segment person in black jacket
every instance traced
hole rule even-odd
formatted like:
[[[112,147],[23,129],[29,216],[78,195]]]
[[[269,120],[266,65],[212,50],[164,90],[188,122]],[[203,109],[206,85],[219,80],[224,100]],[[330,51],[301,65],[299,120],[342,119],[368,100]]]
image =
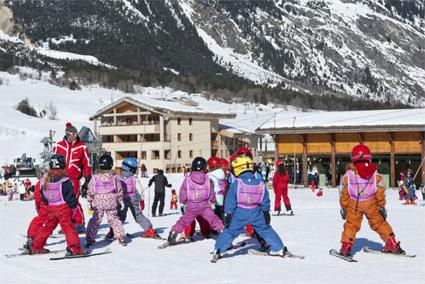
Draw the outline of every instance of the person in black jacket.
[[[155,194],[153,203],[152,208],[152,216],[156,218],[156,210],[159,200],[159,216],[162,216],[165,203],[164,204],[165,194],[165,187],[171,187],[172,185],[168,183],[168,182],[167,178],[163,175],[163,170],[159,170],[158,173],[151,178],[148,184],[149,188],[154,182],[155,184]]]

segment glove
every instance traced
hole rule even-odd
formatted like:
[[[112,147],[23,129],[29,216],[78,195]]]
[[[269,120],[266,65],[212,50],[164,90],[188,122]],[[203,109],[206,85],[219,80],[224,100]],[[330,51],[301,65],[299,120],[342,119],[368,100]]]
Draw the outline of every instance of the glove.
[[[344,221],[346,218],[346,208],[341,208],[340,211],[341,216]]]
[[[266,224],[269,225],[271,220],[270,212],[268,211],[263,211],[263,213],[264,219]]]
[[[183,215],[185,210],[185,205],[184,204],[180,204],[180,210]]]
[[[385,221],[387,217],[387,212],[385,208],[386,207],[380,207],[379,210],[380,213],[384,219]]]
[[[224,223],[224,224],[227,229],[230,225],[232,219],[232,215],[230,214],[225,214]]]
[[[77,208],[71,209],[71,219],[73,223],[74,224],[79,225],[83,224],[83,217],[81,212],[78,207]]]
[[[140,200],[139,205],[140,205],[140,209],[143,211],[145,207],[145,205],[144,200]]]
[[[85,181],[81,187],[81,195],[84,199],[85,198],[87,197],[88,187],[89,182],[91,178],[91,176],[87,176],[86,178],[85,176]]]

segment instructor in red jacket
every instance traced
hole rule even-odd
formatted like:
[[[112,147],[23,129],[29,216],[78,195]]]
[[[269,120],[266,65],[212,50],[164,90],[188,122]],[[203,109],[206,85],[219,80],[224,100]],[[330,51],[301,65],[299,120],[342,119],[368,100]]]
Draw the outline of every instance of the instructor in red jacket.
[[[87,192],[88,184],[91,178],[91,167],[87,147],[79,138],[77,129],[72,124],[68,122],[66,126],[64,139],[56,144],[54,148],[54,154],[60,154],[64,156],[66,160],[66,172],[74,187],[74,193],[77,199],[77,205],[83,213],[83,211],[79,200],[80,190],[80,180],[83,176],[85,179],[83,184],[81,187],[81,193],[84,198]],[[84,232],[85,222],[81,225],[77,226],[77,232]]]

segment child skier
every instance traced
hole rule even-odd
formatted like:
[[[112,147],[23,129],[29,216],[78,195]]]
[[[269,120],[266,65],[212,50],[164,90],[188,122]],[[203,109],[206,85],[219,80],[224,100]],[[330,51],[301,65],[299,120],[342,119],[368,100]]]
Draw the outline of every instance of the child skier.
[[[345,222],[341,240],[342,246],[339,253],[344,256],[351,256],[351,248],[355,241],[356,234],[360,229],[363,217],[365,215],[372,229],[377,232],[385,243],[382,252],[400,254],[405,254],[397,241],[390,225],[386,220],[387,215],[385,207],[386,202],[385,197],[385,189],[382,176],[377,173],[376,167],[371,161],[371,152],[367,146],[360,144],[352,148],[351,159],[354,164],[355,169],[349,169],[342,179],[340,189],[340,197],[341,215]]]
[[[178,197],[176,192],[177,191],[173,189],[171,192],[172,193],[170,205],[170,210],[174,208],[176,211],[178,206],[177,207]]]
[[[285,208],[289,215],[294,215],[288,195],[288,186],[290,178],[287,170],[286,169],[282,160],[277,160],[276,165],[277,170],[276,171],[273,178],[273,187],[275,194],[275,203],[274,205],[275,215],[279,215],[281,210],[281,199],[282,197]]]
[[[209,171],[208,176],[214,184],[214,189],[216,197],[216,201],[215,205],[214,212],[223,222],[224,220],[224,197],[226,189],[226,174],[222,168],[221,159],[216,157],[212,157],[207,160]]]
[[[284,256],[287,252],[280,238],[270,225],[270,201],[268,191],[266,190],[264,182],[254,179],[252,159],[248,156],[237,156],[231,163],[236,178],[230,186],[224,203],[225,221],[226,228],[219,236],[215,244],[215,250],[213,260],[215,261],[221,258],[221,253],[226,251],[231,245],[233,240],[244,230],[245,225],[251,224],[255,230],[261,237],[265,239],[270,247],[268,251],[268,255]]]
[[[87,246],[92,245],[95,241],[99,226],[105,213],[106,213],[108,222],[116,236],[120,244],[126,246],[124,227],[119,219],[117,210],[118,206],[125,207],[122,205],[123,201],[123,194],[121,184],[117,176],[114,171],[111,171],[113,165],[113,161],[111,155],[103,155],[99,157],[98,166],[99,168],[93,176],[88,185],[88,191],[87,200],[93,213],[93,215],[88,224],[86,232],[86,242]]]
[[[60,154],[55,154],[50,158],[49,165],[49,169],[47,173],[40,181],[40,190],[42,201],[45,204],[47,215],[45,224],[38,230],[31,245],[28,248],[30,254],[40,254],[49,252],[44,247],[48,238],[59,223],[65,236],[67,244],[67,255],[81,255],[86,253],[81,249],[80,242],[77,232],[74,226],[83,223],[82,213],[77,206],[77,201],[73,190],[73,186],[66,174],[65,169],[66,164],[65,157]]]
[[[124,223],[126,219],[128,209],[130,209],[135,221],[143,228],[144,232],[142,237],[149,238],[160,238],[156,232],[152,227],[152,224],[148,218],[144,216],[142,211],[145,207],[144,200],[144,196],[140,180],[135,176],[137,170],[138,162],[136,158],[129,158],[125,158],[122,163],[122,168],[123,172],[119,177],[124,194],[124,208],[118,211],[118,214],[122,223]],[[138,192],[141,191],[142,195]]]
[[[194,221],[197,216],[203,217],[209,224],[212,229],[218,232],[222,231],[224,227],[222,221],[215,215],[210,206],[210,203],[215,203],[216,201],[213,184],[205,173],[207,167],[207,163],[205,159],[201,157],[196,157],[192,163],[190,175],[184,179],[180,189],[179,195],[180,203],[185,205],[184,213],[173,227],[169,234],[167,242],[169,246],[176,244],[178,234],[182,233],[184,229]]]

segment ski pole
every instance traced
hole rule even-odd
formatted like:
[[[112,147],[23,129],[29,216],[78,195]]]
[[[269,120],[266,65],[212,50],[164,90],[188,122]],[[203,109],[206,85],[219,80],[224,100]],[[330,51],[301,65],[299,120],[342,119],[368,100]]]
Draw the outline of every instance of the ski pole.
[[[425,158],[423,159],[422,160],[413,178],[414,181],[416,177],[421,168],[423,163],[424,163],[425,159]]]

